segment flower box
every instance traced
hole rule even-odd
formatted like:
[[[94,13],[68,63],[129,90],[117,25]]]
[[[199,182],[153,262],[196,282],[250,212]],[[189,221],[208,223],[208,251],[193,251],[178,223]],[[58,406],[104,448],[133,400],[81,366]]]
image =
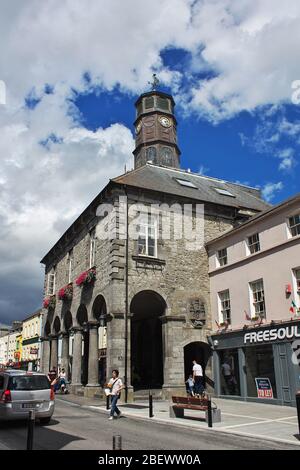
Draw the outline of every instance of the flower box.
[[[60,289],[58,293],[58,296],[60,300],[71,300],[73,296],[73,287],[72,283],[69,283],[69,284]]]
[[[79,286],[86,285],[90,284],[94,282],[96,278],[96,268],[94,267],[86,271],[85,271],[79,275],[79,276],[76,280],[76,285]]]
[[[53,295],[49,297],[44,299],[43,306],[44,308],[49,309],[54,309],[56,304],[56,299],[55,295]]]

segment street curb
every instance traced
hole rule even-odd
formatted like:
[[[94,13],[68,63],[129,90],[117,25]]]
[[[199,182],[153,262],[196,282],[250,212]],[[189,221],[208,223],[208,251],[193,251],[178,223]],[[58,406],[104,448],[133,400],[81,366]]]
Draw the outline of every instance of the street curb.
[[[217,428],[212,429],[210,428],[200,428],[192,424],[173,422],[160,418],[150,418],[137,415],[129,413],[128,415],[124,414],[127,419],[131,419],[139,421],[144,421],[148,422],[150,420],[159,424],[165,424],[170,425],[174,427],[180,428],[184,428],[189,430],[193,429],[193,431],[204,432],[202,431],[208,432],[212,434],[219,433],[225,436],[232,435],[236,436],[249,438],[251,440],[258,440],[261,436],[248,433],[243,433],[235,431],[228,430]],[[264,435],[263,440],[275,443],[286,444],[290,445],[295,446],[295,450],[300,446],[300,442],[295,442],[284,439],[270,437]],[[81,405],[72,403],[72,402],[61,400],[65,403],[72,405],[102,413],[103,415],[107,416],[107,410],[100,408],[96,405]]]

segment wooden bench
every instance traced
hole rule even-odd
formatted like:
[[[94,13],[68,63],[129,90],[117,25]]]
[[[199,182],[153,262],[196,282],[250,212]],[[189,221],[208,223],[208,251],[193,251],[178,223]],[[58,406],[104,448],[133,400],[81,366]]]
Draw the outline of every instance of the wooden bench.
[[[184,409],[196,410],[201,411],[205,411],[205,419],[207,423],[208,421],[209,403],[209,399],[205,397],[205,398],[188,397],[172,396],[173,405],[170,406],[170,417],[179,417],[184,418]],[[211,404],[212,422],[221,422],[221,416],[220,412],[215,404]]]

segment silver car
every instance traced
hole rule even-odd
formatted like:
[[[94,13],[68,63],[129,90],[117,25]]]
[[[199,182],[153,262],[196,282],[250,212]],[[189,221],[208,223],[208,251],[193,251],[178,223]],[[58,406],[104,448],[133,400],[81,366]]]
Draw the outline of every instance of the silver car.
[[[28,418],[29,414],[29,410],[34,410],[36,418],[40,420],[41,424],[49,424],[55,407],[55,395],[52,389],[48,378],[45,374],[39,373],[14,370],[4,370],[0,372],[0,420],[15,420]]]

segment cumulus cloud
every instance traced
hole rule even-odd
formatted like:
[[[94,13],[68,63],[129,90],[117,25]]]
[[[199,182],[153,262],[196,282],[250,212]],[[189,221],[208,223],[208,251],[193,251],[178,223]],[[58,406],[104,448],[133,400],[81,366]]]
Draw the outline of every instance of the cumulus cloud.
[[[262,189],[262,195],[264,199],[268,202],[271,202],[274,198],[277,192],[281,191],[283,188],[283,184],[282,182],[278,182],[276,183],[266,183]]]

